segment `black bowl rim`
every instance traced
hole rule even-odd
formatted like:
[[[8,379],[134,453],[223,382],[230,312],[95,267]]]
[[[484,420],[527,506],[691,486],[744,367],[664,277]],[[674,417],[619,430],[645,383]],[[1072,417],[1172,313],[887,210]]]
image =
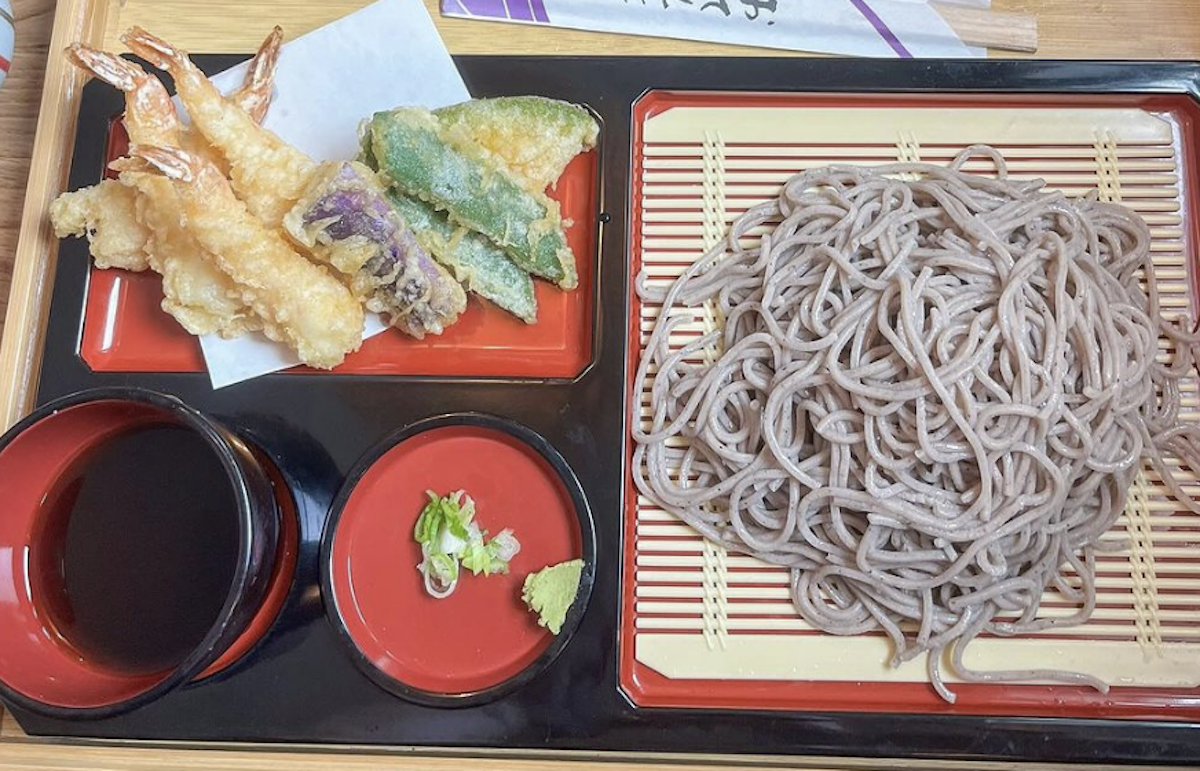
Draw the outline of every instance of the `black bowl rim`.
[[[283,602],[270,623],[241,655],[216,671],[205,675],[208,665],[193,679],[181,685],[181,690],[220,681],[251,665],[267,642],[283,625],[288,608],[293,605],[303,589],[300,578],[301,566],[301,546],[304,540],[301,506],[296,492],[300,487],[294,476],[277,460],[260,445],[254,434],[239,427],[238,430],[229,429],[243,444],[247,445],[257,462],[269,464],[284,484],[284,489],[275,491],[275,500],[279,524],[277,535],[277,548],[274,556],[278,555],[278,545],[283,544],[284,521],[286,516],[294,521],[296,529],[296,559],[288,579],[288,590]],[[289,497],[290,511],[280,507],[280,495]],[[271,588],[271,578],[268,578],[263,600]],[[257,615],[261,603],[250,616],[251,622]],[[273,564],[270,572],[273,577],[278,565]],[[217,658],[229,647],[223,646]],[[238,641],[236,636],[229,644]]]
[[[36,409],[0,436],[0,452],[21,434],[43,420],[67,408],[103,401],[123,401],[149,405],[166,411],[197,432],[216,453],[233,488],[237,505],[239,536],[237,563],[229,591],[219,614],[201,642],[168,676],[150,688],[125,700],[92,707],[69,707],[42,702],[17,691],[0,680],[0,697],[19,708],[57,719],[103,719],[134,710],[189,682],[216,660],[227,645],[234,618],[237,614],[241,589],[248,579],[251,566],[251,533],[254,527],[250,492],[240,470],[233,449],[217,423],[175,396],[133,386],[121,386],[81,390],[52,401]]]
[[[593,515],[582,485],[566,460],[552,444],[536,431],[514,420],[487,413],[470,411],[445,414],[423,419],[394,431],[361,456],[348,475],[333,502],[321,541],[320,560],[322,597],[327,616],[358,668],[376,685],[393,695],[423,706],[449,708],[471,707],[491,702],[525,686],[550,667],[574,636],[590,601],[595,578],[596,544]],[[496,430],[515,438],[534,450],[548,463],[567,491],[579,522],[581,553],[584,563],[578,592],[560,632],[542,654],[518,673],[497,684],[481,690],[451,694],[435,693],[410,686],[382,672],[360,650],[350,634],[337,601],[332,581],[332,544],[347,502],[364,475],[383,455],[401,443],[428,431],[456,426],[465,426]]]

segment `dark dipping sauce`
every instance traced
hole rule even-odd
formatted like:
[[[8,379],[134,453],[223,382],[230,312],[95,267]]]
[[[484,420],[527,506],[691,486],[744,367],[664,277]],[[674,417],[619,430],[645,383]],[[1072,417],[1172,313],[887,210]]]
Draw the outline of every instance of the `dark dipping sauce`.
[[[88,661],[105,668],[131,674],[151,673],[176,668],[195,650],[215,622],[230,591],[238,561],[239,533],[236,496],[218,456],[198,433],[177,424],[153,423],[129,429],[102,441],[74,462],[44,500],[43,531],[31,556],[34,602],[48,614],[50,625]]]

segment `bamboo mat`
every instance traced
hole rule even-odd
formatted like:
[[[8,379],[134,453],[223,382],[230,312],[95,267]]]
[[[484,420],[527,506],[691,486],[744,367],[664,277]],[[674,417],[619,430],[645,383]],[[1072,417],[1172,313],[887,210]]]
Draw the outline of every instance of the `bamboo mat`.
[[[643,127],[641,188],[634,193],[642,227],[636,254],[651,286],[664,290],[694,259],[723,238],[730,223],[756,203],[777,196],[784,181],[798,171],[834,163],[872,164],[922,160],[944,166],[966,145],[990,144],[1002,152],[1015,179],[1044,178],[1048,187],[1076,197],[1098,189],[1102,200],[1120,202],[1138,212],[1150,226],[1161,304],[1167,317],[1194,310],[1189,266],[1197,257],[1186,241],[1178,126],[1170,119],[1135,108],[875,107],[749,107],[735,103],[708,107],[675,107],[648,118]],[[923,690],[927,681],[925,657],[890,668],[890,641],[882,632],[849,638],[824,635],[797,616],[788,589],[789,571],[745,556],[728,555],[640,495],[636,500],[635,537],[625,547],[634,549],[634,652],[637,661],[670,680],[708,681],[711,688],[697,688],[695,707],[719,707],[734,691],[731,680],[834,683],[908,682]],[[1194,608],[1200,607],[1200,516],[1179,508],[1148,463],[1110,537],[1131,544],[1127,550],[1097,556],[1097,608],[1087,625],[1050,630],[1031,637],[977,639],[967,650],[967,666],[983,670],[1068,668],[1128,686],[1193,689],[1200,685],[1200,629]],[[680,310],[688,319],[673,330],[670,343],[675,350],[714,329],[714,315]],[[1199,421],[1196,377],[1182,381],[1182,420]],[[1070,616],[1077,605],[1051,592],[1043,601],[1043,616]],[[641,305],[640,344],[644,347],[659,317],[659,304]],[[639,387],[632,414],[648,430],[650,378]],[[1175,479],[1191,495],[1200,497],[1200,480],[1175,464]],[[969,161],[964,171],[993,175],[995,165],[982,158]],[[770,707],[818,708],[822,705],[802,700],[792,704],[774,700]],[[987,704],[1002,705],[1007,688],[996,687]],[[1126,690],[1112,700],[1135,699]]]

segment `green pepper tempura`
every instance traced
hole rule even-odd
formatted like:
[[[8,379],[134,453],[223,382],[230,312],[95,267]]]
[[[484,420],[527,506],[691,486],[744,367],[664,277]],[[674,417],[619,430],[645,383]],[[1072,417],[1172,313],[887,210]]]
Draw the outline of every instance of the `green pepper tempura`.
[[[423,576],[426,590],[433,598],[442,599],[454,593],[460,574],[460,566],[476,574],[508,573],[510,560],[520,551],[520,545],[510,529],[503,529],[490,540],[486,540],[487,532],[482,530],[474,520],[476,512],[474,500],[460,489],[442,498],[432,491],[427,491],[430,501],[422,511],[415,525],[414,536],[421,547],[423,559],[418,568]]]

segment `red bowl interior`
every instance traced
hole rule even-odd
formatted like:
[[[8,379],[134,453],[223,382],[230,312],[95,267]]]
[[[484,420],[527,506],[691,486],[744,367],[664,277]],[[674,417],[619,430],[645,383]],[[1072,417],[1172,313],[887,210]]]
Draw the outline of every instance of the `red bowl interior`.
[[[457,695],[481,691],[500,684],[532,665],[554,640],[521,601],[521,589],[525,576],[549,565],[582,556],[580,525],[570,496],[555,470],[537,451],[503,431],[475,426],[449,426],[425,431],[387,450],[359,480],[341,512],[331,549],[331,581],[334,603],[352,642],[371,665],[402,686],[435,695]],[[510,527],[522,546],[507,575],[477,576],[464,572],[453,595],[442,600],[427,595],[417,569],[422,556],[412,534],[416,520],[427,500],[426,489],[443,495],[462,488],[476,500],[478,524],[491,535]]]
[[[170,670],[151,673],[124,673],[98,665],[73,646],[55,630],[39,596],[38,577],[32,574],[37,561],[30,558],[46,508],[46,495],[69,466],[92,446],[117,433],[139,425],[174,420],[167,412],[152,405],[113,400],[90,402],[66,408],[41,420],[15,437],[0,453],[0,589],[0,681],[27,698],[50,705],[72,708],[105,706],[125,701],[149,690],[171,675]]]

